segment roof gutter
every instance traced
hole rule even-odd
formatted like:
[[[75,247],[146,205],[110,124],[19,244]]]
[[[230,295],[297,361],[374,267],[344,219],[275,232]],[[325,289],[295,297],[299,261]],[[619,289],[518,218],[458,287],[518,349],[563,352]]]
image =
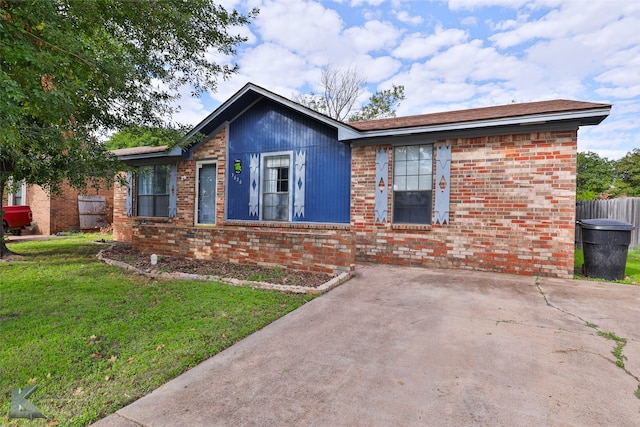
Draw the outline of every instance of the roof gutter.
[[[520,126],[550,124],[556,124],[561,122],[576,123],[580,126],[591,125],[596,125],[603,121],[610,113],[612,107],[603,107],[594,109],[553,113],[535,114],[523,116],[471,121],[434,125],[387,129],[370,131],[362,131],[355,134],[342,134],[343,140],[359,140],[373,138],[392,137],[421,134],[442,133],[454,131],[465,131],[510,126]]]
[[[129,165],[136,166],[144,164],[164,164],[179,160],[184,157],[184,150],[178,146],[168,151],[162,151],[123,155],[118,156],[118,159]]]

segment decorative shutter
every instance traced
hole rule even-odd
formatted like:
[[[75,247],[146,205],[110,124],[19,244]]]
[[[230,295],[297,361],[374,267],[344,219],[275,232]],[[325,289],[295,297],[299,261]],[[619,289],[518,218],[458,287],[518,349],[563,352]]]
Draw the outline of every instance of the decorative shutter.
[[[305,198],[305,186],[306,164],[306,152],[301,151],[296,153],[295,162],[295,184],[294,203],[295,217],[304,218]]]
[[[133,189],[133,172],[129,171],[128,170],[126,180],[127,180],[126,207],[126,213],[127,217],[133,216],[133,193],[132,195]]]
[[[169,200],[169,217],[174,218],[177,216],[177,163],[171,164],[170,175]]]
[[[389,154],[388,149],[380,147],[376,152],[376,157],[375,206],[375,223],[388,223],[388,185],[389,163]]]
[[[250,179],[249,212],[249,216],[258,217],[259,197],[259,154],[251,154],[250,157]]]
[[[449,224],[450,202],[450,174],[452,154],[451,145],[444,142],[437,144],[436,160],[435,205],[435,223],[440,225]]]

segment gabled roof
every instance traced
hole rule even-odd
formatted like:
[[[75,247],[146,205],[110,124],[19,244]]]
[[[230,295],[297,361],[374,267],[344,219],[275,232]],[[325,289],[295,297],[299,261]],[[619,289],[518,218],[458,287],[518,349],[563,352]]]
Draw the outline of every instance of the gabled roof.
[[[239,115],[252,105],[262,99],[266,98],[313,118],[325,124],[338,130],[338,140],[349,139],[357,136],[358,132],[351,126],[322,114],[252,83],[248,83],[233,95],[202,121],[197,125],[193,129],[184,139],[188,140],[198,133],[208,135],[215,131],[226,122],[230,121]]]
[[[582,119],[582,125],[597,124],[606,118],[611,107],[609,104],[594,103],[569,100],[553,100],[546,101],[523,103],[515,103],[506,105],[436,113],[350,123],[352,126],[361,131],[382,130],[434,126],[458,123],[471,123],[483,121],[488,123],[494,121],[508,119],[522,123],[528,118],[539,122],[541,118],[549,119],[576,118]]]
[[[518,103],[489,107],[349,123],[340,122],[254,84],[248,83],[232,96],[190,131],[185,138],[185,149],[176,148],[169,150],[165,147],[141,147],[134,149],[115,150],[114,152],[120,159],[132,164],[139,163],[143,160],[160,161],[184,156],[200,141],[196,138],[189,144],[190,139],[199,134],[210,135],[218,130],[226,123],[233,120],[261,99],[268,99],[307,116],[336,129],[338,133],[338,140],[356,145],[383,143],[390,137],[415,136],[429,135],[435,137],[451,135],[458,136],[482,135],[524,131],[521,126],[534,125],[538,130],[561,129],[576,129],[580,126],[597,125],[609,115],[611,110],[610,104],[565,100],[557,100],[523,103]]]

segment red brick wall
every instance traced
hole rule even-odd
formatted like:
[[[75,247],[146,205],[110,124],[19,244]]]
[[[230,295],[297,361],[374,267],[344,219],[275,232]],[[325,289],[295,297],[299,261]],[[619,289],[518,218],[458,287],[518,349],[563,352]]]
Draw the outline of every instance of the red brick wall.
[[[114,240],[122,242],[132,242],[132,227],[136,222],[134,217],[127,217],[126,212],[126,200],[127,188],[122,185],[121,186],[117,180],[114,184],[113,199],[113,236]],[[123,172],[122,177],[127,176]]]
[[[226,151],[226,133],[224,130],[196,149],[191,160],[181,161],[178,166],[177,218],[147,218],[126,216],[126,189],[117,185],[114,197],[114,240],[132,242],[134,247],[144,253],[205,259],[215,259],[239,263],[263,265],[334,274],[353,270],[355,254],[353,239],[348,226],[335,226],[299,224],[269,224],[225,221]],[[216,225],[194,226],[196,188],[196,162],[201,160],[216,160],[218,177],[216,213]]]
[[[475,138],[462,138],[447,140],[452,146],[450,219],[448,224],[419,226],[393,224],[393,220],[384,224],[374,224],[375,190],[375,147],[354,147],[352,156],[351,226],[315,226],[291,224],[266,225],[259,223],[225,222],[224,215],[226,137],[224,131],[197,149],[192,160],[182,161],[178,169],[178,214],[175,219],[127,218],[125,214],[125,195],[121,187],[114,195],[114,239],[131,242],[146,253],[226,259],[231,261],[335,272],[351,268],[354,260],[442,268],[452,268],[546,276],[571,277],[573,273],[575,218],[575,185],[577,131],[535,133]],[[194,227],[196,160],[217,159],[218,165],[217,225]],[[388,209],[392,212],[392,172],[390,166]]]
[[[575,218],[575,186],[577,131],[567,131],[475,138],[464,138],[447,140],[452,146],[450,223],[443,226],[427,226],[393,225],[393,220],[387,224],[374,224],[375,160],[375,147],[354,147],[352,159],[352,225],[356,237],[356,260],[447,268],[459,268],[532,275],[571,277],[573,273]],[[393,183],[390,166],[389,213],[391,209]],[[389,161],[392,166],[392,149]]]
[[[48,235],[52,234],[51,229],[51,200],[48,193],[43,188],[33,185],[27,186],[27,201],[32,211],[34,226],[31,231],[34,234]]]
[[[61,189],[62,193],[60,195],[52,196],[41,187],[33,185],[27,187],[27,201],[31,208],[33,213],[33,219],[35,226],[32,231],[34,234],[51,235],[59,232],[80,231],[80,222],[78,204],[78,196],[79,192],[71,187],[67,184],[63,184]],[[105,196],[107,204],[107,222],[113,223],[113,187],[102,186],[99,190],[91,189],[87,189],[84,194]]]
[[[148,221],[146,224],[133,226],[133,246],[143,253],[225,261],[237,263],[267,266],[279,266],[292,269],[335,274],[353,270],[355,256],[352,236],[347,226],[338,227],[328,226],[306,226],[302,227],[290,224],[276,225],[255,224],[251,225],[229,223],[221,227],[208,228],[176,226],[165,222]]]

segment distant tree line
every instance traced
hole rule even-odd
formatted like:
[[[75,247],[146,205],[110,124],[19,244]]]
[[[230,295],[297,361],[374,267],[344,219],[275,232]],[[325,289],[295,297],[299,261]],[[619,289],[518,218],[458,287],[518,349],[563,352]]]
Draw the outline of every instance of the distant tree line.
[[[577,160],[577,200],[591,200],[605,198],[628,197],[640,197],[640,148],[635,148],[619,160],[611,160],[604,158],[593,152],[578,153]]]

